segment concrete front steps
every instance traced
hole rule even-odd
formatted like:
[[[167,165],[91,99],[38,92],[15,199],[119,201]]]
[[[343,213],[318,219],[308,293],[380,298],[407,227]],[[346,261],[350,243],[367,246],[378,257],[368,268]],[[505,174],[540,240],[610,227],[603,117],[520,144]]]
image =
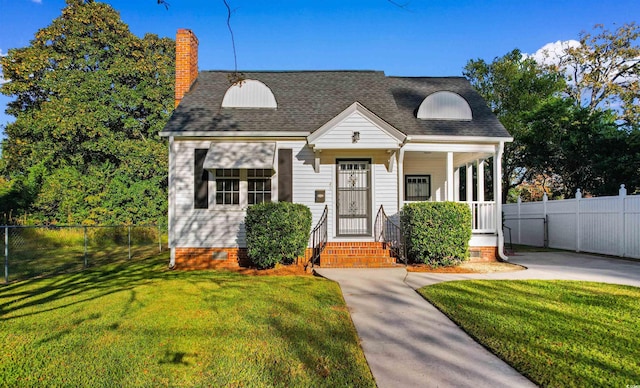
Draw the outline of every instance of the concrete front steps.
[[[322,268],[387,268],[397,266],[396,258],[392,257],[389,249],[386,243],[380,242],[328,242],[324,250],[320,256],[320,262],[319,266]]]

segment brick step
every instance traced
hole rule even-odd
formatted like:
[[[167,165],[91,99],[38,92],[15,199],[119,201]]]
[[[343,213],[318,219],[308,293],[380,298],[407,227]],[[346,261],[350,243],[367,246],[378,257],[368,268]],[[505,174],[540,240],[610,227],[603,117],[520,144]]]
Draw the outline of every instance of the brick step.
[[[368,242],[328,242],[320,258],[320,267],[329,268],[369,268],[392,267],[396,265],[396,260],[391,254],[386,243],[366,241]]]
[[[366,256],[354,257],[332,256],[326,256],[322,255],[320,259],[320,267],[325,268],[372,268],[393,267],[397,265],[395,258],[387,256]]]
[[[386,249],[386,242],[380,242],[366,241],[364,242],[327,242],[326,248],[361,248],[380,249]]]
[[[326,249],[323,251],[323,255],[340,256],[352,257],[365,256],[389,256],[391,252],[387,249]]]

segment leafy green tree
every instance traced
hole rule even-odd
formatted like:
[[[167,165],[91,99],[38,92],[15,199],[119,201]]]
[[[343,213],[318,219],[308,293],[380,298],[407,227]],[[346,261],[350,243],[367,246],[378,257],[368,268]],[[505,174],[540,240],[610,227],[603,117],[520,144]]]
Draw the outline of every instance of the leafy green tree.
[[[629,23],[621,26],[614,31],[610,31],[602,25],[595,25],[593,33],[581,33],[578,45],[567,45],[562,53],[554,53],[558,58],[551,58],[552,53],[547,53],[548,57],[544,62],[552,68],[562,73],[567,79],[566,94],[580,105],[592,111],[599,109],[613,109],[617,120],[621,120],[624,125],[628,127],[638,126],[640,122],[640,47],[638,43],[640,36],[640,26],[634,23]]]
[[[505,203],[509,190],[536,174],[538,170],[534,160],[530,159],[531,154],[527,149],[527,142],[528,138],[524,136],[528,130],[528,112],[534,111],[551,99],[564,88],[564,82],[562,78],[557,72],[542,68],[531,58],[525,58],[519,50],[515,49],[503,56],[496,58],[490,64],[482,59],[468,61],[464,69],[464,75],[487,102],[500,121],[514,138],[514,142],[505,144],[503,163],[503,196],[502,201]]]
[[[636,173],[638,166],[638,149],[632,150],[637,146],[633,140],[637,134],[619,130],[614,112],[603,110],[592,111],[587,107],[577,105],[572,99],[556,98],[541,106],[536,110],[528,113],[527,131],[523,132],[523,140],[528,146],[526,150],[526,158],[536,165],[540,174],[547,177],[559,177],[561,185],[557,186],[558,192],[553,194],[568,197],[574,195],[577,189],[596,195],[616,195],[621,184],[625,184],[632,189],[640,184],[640,179]]]
[[[148,34],[141,39],[132,34],[117,12],[106,4],[91,1],[67,0],[67,5],[50,25],[38,31],[28,47],[10,50],[1,62],[5,78],[11,80],[0,89],[3,94],[15,97],[6,112],[16,117],[15,122],[7,125],[0,166],[7,181],[14,187],[23,187],[35,171],[45,170],[40,180],[31,179],[29,190],[36,193],[15,206],[47,221],[68,222],[126,222],[156,220],[166,212],[167,162],[166,147],[158,136],[173,108],[173,90],[175,47],[173,40]]]

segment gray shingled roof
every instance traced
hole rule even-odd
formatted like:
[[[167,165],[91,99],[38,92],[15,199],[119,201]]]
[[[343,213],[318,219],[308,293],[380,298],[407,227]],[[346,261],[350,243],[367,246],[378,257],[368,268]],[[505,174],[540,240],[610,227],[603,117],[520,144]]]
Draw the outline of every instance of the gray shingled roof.
[[[510,136],[466,79],[459,77],[388,77],[381,71],[297,71],[275,72],[244,72],[245,78],[259,80],[271,89],[277,101],[278,109],[238,109],[221,107],[223,97],[230,85],[225,71],[204,71],[199,73],[197,80],[173,113],[163,132],[241,132],[246,131],[313,132],[357,101],[379,117],[407,135],[436,135],[504,137]],[[432,93],[444,90],[458,93],[468,101],[473,113],[473,121],[421,120],[416,118],[417,109],[424,98]]]

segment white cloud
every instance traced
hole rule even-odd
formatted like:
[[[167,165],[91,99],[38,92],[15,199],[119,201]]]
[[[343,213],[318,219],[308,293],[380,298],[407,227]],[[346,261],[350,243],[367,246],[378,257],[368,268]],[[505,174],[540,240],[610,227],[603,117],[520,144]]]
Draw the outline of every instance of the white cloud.
[[[578,47],[582,44],[578,41],[574,40],[569,40],[565,41],[559,41],[548,43],[538,50],[533,54],[524,54],[528,57],[530,57],[540,64],[545,65],[557,65],[560,63],[561,59],[566,53],[567,49],[577,47]]]
[[[38,4],[42,4],[42,0],[31,0],[32,2]]]

